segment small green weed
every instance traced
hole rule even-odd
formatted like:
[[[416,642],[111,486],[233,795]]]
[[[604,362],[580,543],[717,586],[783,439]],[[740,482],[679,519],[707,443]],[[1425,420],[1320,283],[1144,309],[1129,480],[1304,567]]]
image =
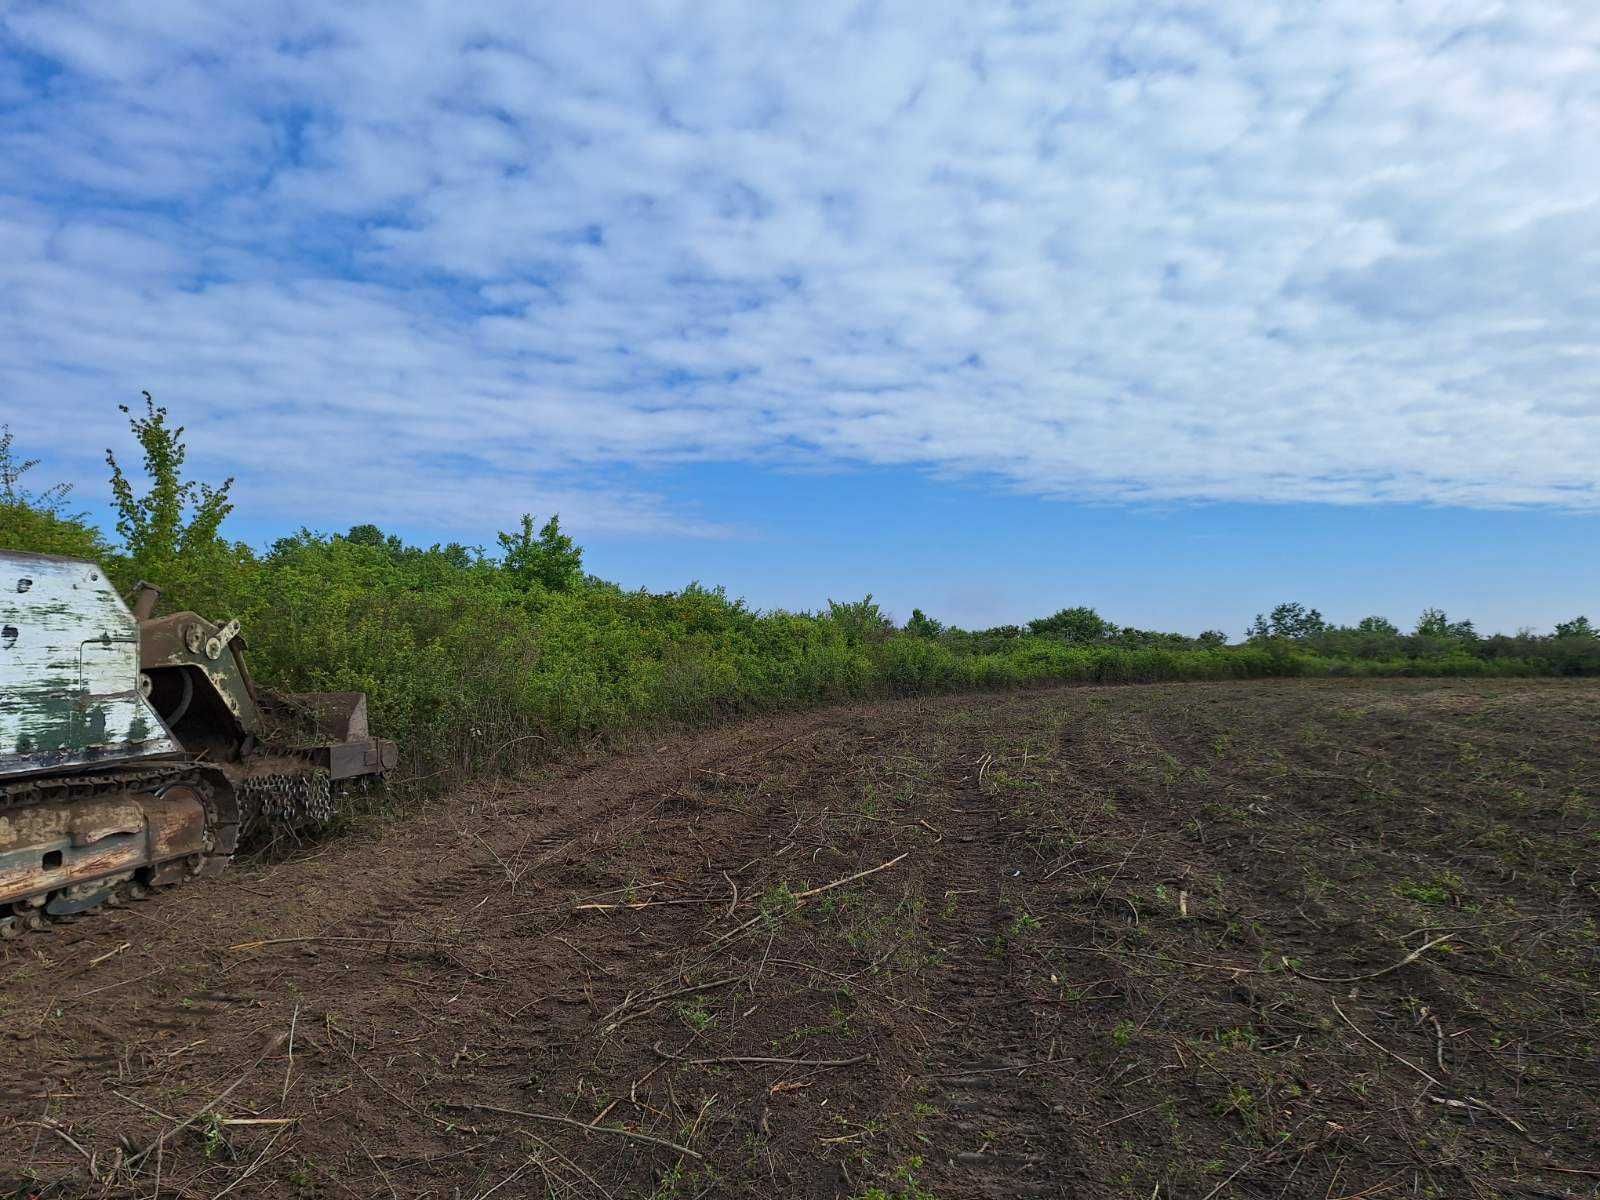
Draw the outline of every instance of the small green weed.
[[[706,1005],[706,1000],[704,996],[697,995],[679,1002],[675,1007],[677,1014],[689,1027],[697,1032],[702,1032],[713,1023],[714,1018]]]
[[[1428,881],[1410,881],[1397,885],[1394,890],[1397,895],[1422,903],[1440,905],[1449,904],[1464,891],[1464,882],[1460,877],[1449,871],[1439,871]]]
[[[204,1118],[200,1125],[204,1157],[209,1160],[215,1158],[227,1148],[222,1118],[217,1113],[211,1113]]]
[[[923,1161],[920,1156],[911,1156],[903,1163],[896,1167],[892,1173],[891,1190],[878,1186],[871,1187],[858,1194],[855,1200],[939,1200],[936,1194],[921,1185],[915,1177],[914,1171],[921,1169]]]
[[[784,917],[795,911],[798,905],[797,896],[785,881],[769,886],[762,895],[758,904],[758,911],[765,924],[773,927]]]
[[[1019,939],[1042,928],[1040,919],[1023,910],[1016,915],[1009,929],[1009,936],[1013,939]]]

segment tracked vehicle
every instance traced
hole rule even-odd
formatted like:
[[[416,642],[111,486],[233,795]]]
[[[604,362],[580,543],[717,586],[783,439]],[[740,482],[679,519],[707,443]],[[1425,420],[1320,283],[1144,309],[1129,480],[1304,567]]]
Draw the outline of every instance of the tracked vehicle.
[[[219,625],[188,611],[155,618],[159,589],[140,583],[131,610],[94,562],[0,551],[0,939],[100,907],[144,898],[151,890],[222,868],[245,841],[306,832],[331,819],[339,792],[379,777],[397,761],[395,743],[369,736],[363,693],[274,694],[257,688],[246,665],[244,640],[237,620]]]

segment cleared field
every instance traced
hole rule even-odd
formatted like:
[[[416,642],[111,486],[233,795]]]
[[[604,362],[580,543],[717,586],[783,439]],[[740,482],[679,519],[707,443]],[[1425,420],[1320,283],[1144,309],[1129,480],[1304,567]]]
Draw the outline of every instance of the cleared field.
[[[272,865],[258,863],[0,951],[0,1175],[22,1195],[521,1196],[1171,1197],[1596,1196],[1600,1174],[1600,687],[1591,682],[1329,681],[1081,688],[857,707],[757,722],[565,766],[548,777],[484,788]]]

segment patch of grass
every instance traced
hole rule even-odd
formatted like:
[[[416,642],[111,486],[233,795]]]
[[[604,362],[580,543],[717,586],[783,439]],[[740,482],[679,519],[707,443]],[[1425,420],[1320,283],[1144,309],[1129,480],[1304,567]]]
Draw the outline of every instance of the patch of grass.
[[[1217,1032],[1217,1044],[1226,1049],[1246,1049],[1253,1050],[1259,1045],[1259,1038],[1252,1030],[1236,1027]]]
[[[715,1018],[708,1008],[706,998],[702,995],[694,995],[678,1002],[674,1007],[676,1013],[689,1027],[697,1032],[703,1032],[714,1022]]]
[[[923,1162],[921,1156],[912,1156],[893,1169],[889,1187],[876,1186],[870,1187],[856,1195],[855,1200],[939,1200],[938,1195],[920,1184],[914,1173],[922,1168]]]
[[[775,926],[782,919],[795,911],[798,904],[797,896],[786,881],[771,885],[763,893],[758,903],[758,913],[768,926]]]
[[[1445,870],[1440,870],[1427,880],[1402,882],[1394,887],[1395,894],[1420,903],[1438,905],[1449,904],[1461,896],[1466,887],[1460,876]]]
[[[1036,917],[1026,911],[1019,911],[1014,918],[1008,930],[1008,936],[1014,940],[1019,940],[1029,934],[1039,931],[1042,927],[1042,922]]]

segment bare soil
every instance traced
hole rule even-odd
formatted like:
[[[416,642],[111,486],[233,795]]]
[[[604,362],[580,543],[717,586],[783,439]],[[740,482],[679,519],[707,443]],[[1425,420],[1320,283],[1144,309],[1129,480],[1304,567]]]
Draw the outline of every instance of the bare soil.
[[[1597,1197],[1600,1185],[1600,687],[1592,682],[1330,681],[1067,689],[861,706],[765,720],[564,764],[541,777],[490,784],[405,816],[376,817],[287,861],[255,863],[0,949],[0,1194],[55,1196],[522,1197],[1184,1197]]]

